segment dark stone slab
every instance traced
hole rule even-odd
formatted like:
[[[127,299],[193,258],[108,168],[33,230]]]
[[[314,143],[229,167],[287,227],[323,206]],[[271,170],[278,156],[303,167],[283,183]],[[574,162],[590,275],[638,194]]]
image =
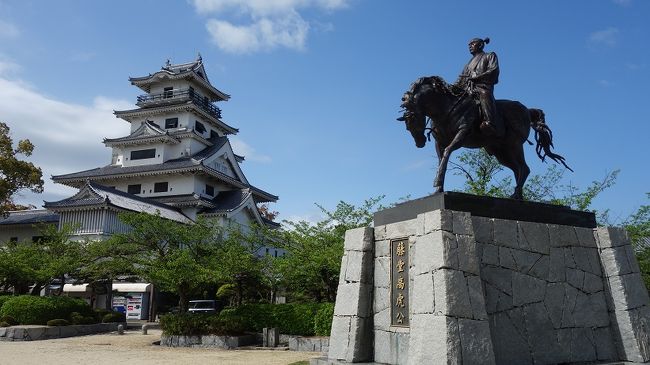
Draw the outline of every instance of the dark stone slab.
[[[590,228],[596,227],[595,214],[590,212],[576,211],[564,206],[502,198],[487,197],[455,192],[443,192],[398,204],[394,207],[379,211],[374,214],[374,225],[379,226],[416,218],[418,214],[439,209],[444,209],[468,212],[475,216],[542,223],[556,224]]]

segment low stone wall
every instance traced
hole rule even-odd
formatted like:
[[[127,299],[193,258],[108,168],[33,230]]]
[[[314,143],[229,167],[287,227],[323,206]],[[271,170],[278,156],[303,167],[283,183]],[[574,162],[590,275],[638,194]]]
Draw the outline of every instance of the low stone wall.
[[[290,336],[288,340],[288,345],[289,349],[293,351],[312,352],[320,352],[327,353],[329,350],[329,337],[310,337],[294,336]]]
[[[16,326],[0,328],[0,341],[32,341],[71,337],[89,335],[99,333],[116,331],[119,323],[98,323],[100,324],[82,325],[58,326],[40,326],[34,325]]]
[[[160,346],[173,347],[190,347],[213,348],[230,349],[254,344],[256,341],[255,335],[233,336],[218,336],[214,335],[194,336],[170,336],[162,335],[160,342]]]

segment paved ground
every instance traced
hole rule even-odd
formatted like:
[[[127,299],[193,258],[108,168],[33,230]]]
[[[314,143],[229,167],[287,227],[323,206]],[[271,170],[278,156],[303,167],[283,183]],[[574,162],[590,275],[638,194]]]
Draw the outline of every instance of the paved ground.
[[[163,348],[151,344],[159,339],[161,330],[149,330],[149,335],[142,335],[141,332],[129,331],[121,336],[116,333],[50,340],[25,342],[8,342],[0,341],[0,365],[58,365],[79,364],[108,365],[123,364],[154,365],[205,365],[209,364],[238,365],[250,364],[261,365],[284,365],[303,360],[307,360],[320,354],[314,353],[287,351],[245,350],[224,350],[181,348]]]

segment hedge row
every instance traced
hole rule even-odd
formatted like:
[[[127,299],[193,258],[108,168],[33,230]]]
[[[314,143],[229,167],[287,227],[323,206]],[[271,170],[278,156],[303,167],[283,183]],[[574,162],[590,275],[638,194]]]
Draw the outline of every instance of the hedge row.
[[[235,316],[227,314],[223,315],[191,313],[183,314],[170,314],[162,316],[160,320],[161,327],[165,335],[183,335],[188,336],[211,335],[239,335],[244,333],[244,329],[242,325],[241,319]]]
[[[109,310],[99,310],[95,311],[82,299],[66,297],[43,297],[27,295],[20,296],[0,296],[0,318],[12,318],[18,324],[25,324],[46,325],[49,321],[57,319],[62,319],[73,324],[91,324],[101,322],[124,322],[125,318],[123,314],[113,312]]]
[[[280,333],[293,335],[310,336],[315,334],[322,335],[329,335],[329,327],[331,327],[332,316],[328,314],[330,307],[333,316],[333,303],[315,303],[293,304],[253,304],[243,305],[236,308],[223,310],[222,313],[231,313],[242,318],[243,324],[247,331],[252,331],[259,332],[265,327],[275,327],[279,328]],[[317,331],[316,329],[316,318],[322,318],[319,323]],[[323,323],[330,322],[326,325]]]
[[[211,314],[171,314],[161,317],[161,327],[165,335],[234,335],[246,332],[261,332],[264,327],[275,327],[279,328],[280,333],[292,335],[311,336],[315,334],[321,336],[329,336],[333,314],[334,303],[310,303],[306,304],[249,304],[222,310],[219,315]]]

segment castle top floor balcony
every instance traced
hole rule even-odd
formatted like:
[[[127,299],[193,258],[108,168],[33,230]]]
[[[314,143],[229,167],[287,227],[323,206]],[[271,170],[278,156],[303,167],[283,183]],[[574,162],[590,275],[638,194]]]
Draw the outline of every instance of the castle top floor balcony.
[[[186,89],[181,89],[165,90],[164,92],[155,94],[146,94],[138,96],[137,99],[136,105],[142,108],[155,107],[178,104],[184,102],[191,101],[200,107],[209,114],[216,118],[221,118],[221,109],[216,106],[206,97],[200,95],[193,88],[188,88]]]

